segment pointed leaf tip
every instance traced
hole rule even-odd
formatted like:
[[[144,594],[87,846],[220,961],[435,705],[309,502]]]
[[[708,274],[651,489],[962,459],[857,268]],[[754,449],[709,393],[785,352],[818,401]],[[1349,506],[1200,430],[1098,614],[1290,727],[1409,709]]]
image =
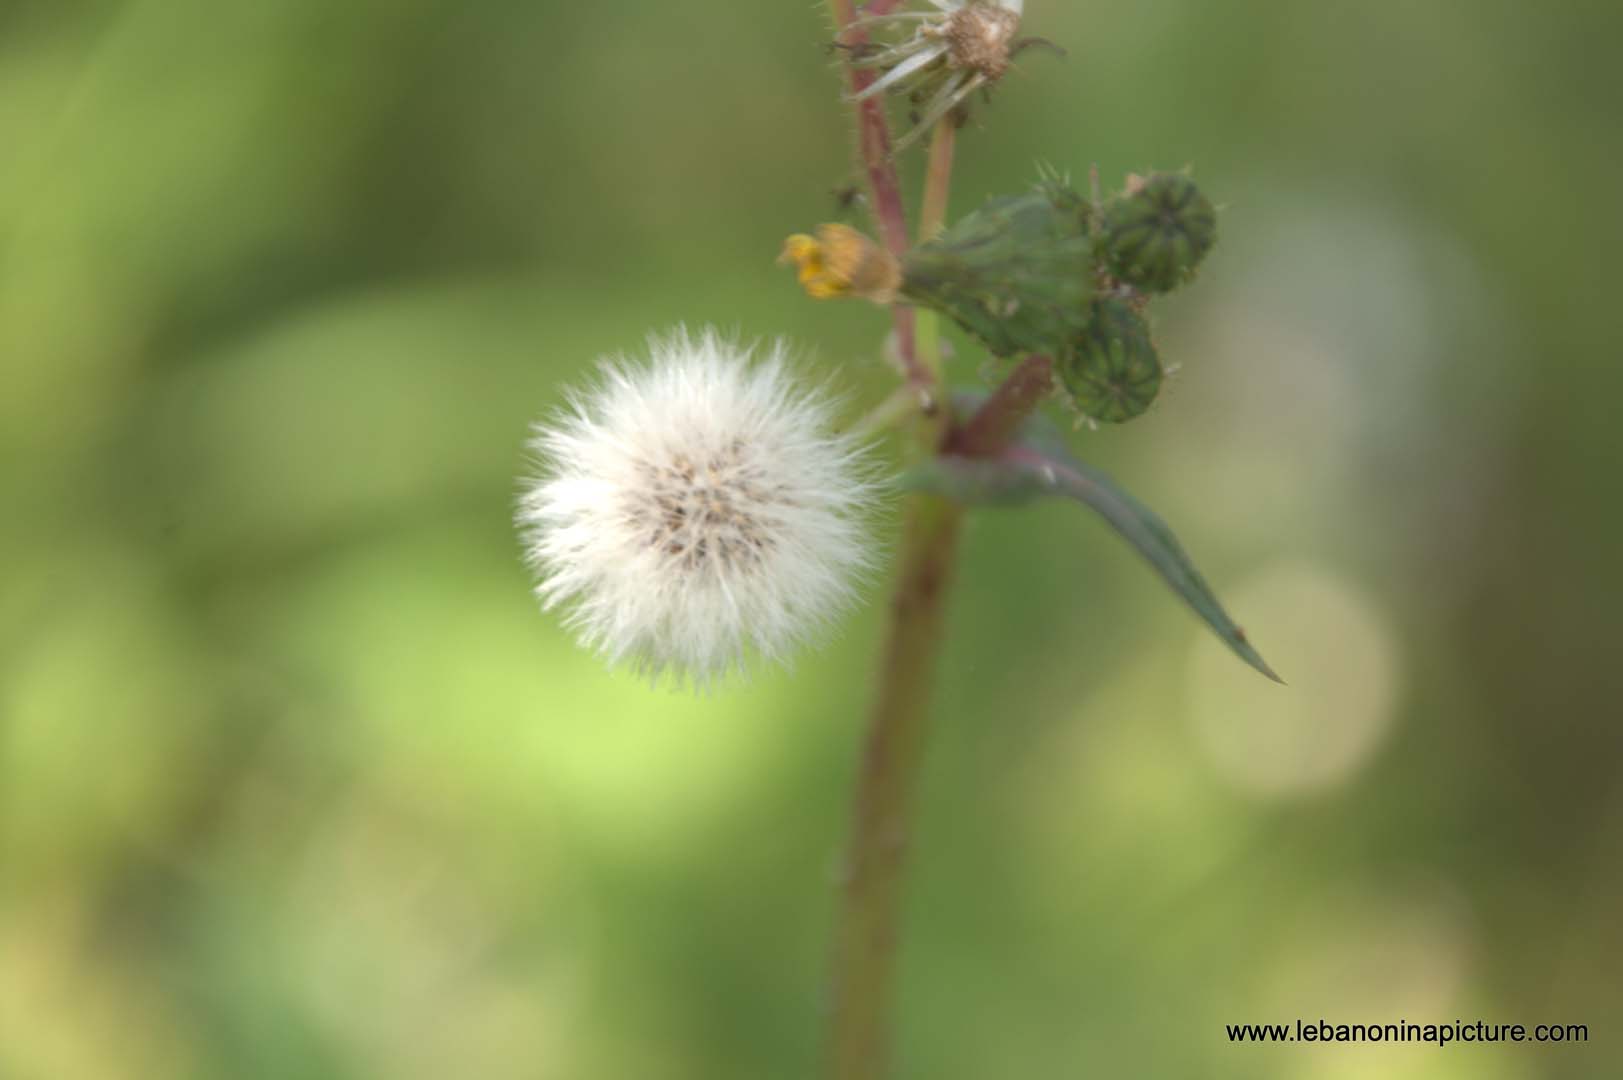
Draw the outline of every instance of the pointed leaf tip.
[[[1068,497],[1094,510],[1148,562],[1152,568],[1243,661],[1269,679],[1284,686],[1285,682],[1250,643],[1245,631],[1231,619],[1167,525],[1153,512],[1120,487],[1108,474],[1077,461],[1061,448],[1047,443],[1040,451],[1028,444],[1015,446],[997,458],[938,457],[920,464],[903,476],[904,487],[935,493],[967,504],[1016,505],[1047,496]]]

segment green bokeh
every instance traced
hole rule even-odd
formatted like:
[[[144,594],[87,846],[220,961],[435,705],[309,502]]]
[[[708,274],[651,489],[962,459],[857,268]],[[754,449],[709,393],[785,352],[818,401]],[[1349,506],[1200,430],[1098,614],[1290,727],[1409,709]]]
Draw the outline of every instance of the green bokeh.
[[[783,236],[829,219],[850,172],[847,121],[815,4],[138,0],[8,0],[0,18],[0,1078],[23,1080],[484,1077],[553,1080],[785,1080],[813,1075],[834,875],[883,590],[795,667],[697,698],[607,673],[534,606],[509,521],[527,431],[596,360],[680,322],[803,341],[859,408],[887,390],[877,308],[807,301],[772,261]],[[1070,53],[1030,52],[963,136],[955,210],[1031,182],[1040,161],[1079,176],[1187,165],[1221,207],[1221,241],[1196,282],[1157,309],[1158,346],[1181,370],[1145,418],[1073,441],[1165,516],[1290,687],[1272,687],[1231,660],[1104,528],[1067,505],[977,515],[967,532],[910,875],[896,1074],[909,1080],[1088,1077],[1554,1080],[1616,1076],[1623,1036],[1623,435],[1623,319],[1618,318],[1623,6],[1581,1],[1031,3],[1026,26]],[[1297,1019],[1588,1023],[1587,1046],[1406,1048],[1229,1045],[1222,1024]],[[991,372],[961,338],[952,368],[969,385]]]

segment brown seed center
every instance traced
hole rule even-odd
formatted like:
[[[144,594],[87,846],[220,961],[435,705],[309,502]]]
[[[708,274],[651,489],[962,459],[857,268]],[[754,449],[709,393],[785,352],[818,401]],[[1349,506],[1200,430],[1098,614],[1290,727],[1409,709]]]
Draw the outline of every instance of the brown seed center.
[[[764,509],[775,500],[739,440],[698,460],[681,453],[662,463],[644,461],[642,467],[644,486],[638,497],[628,500],[625,510],[629,521],[646,546],[691,571],[707,570],[734,573],[758,567],[775,544]]]
[[[999,80],[1008,70],[1011,41],[1019,28],[1020,16],[1012,11],[992,4],[972,3],[954,12],[948,21],[945,32],[951,62],[956,67],[972,69],[991,81]]]

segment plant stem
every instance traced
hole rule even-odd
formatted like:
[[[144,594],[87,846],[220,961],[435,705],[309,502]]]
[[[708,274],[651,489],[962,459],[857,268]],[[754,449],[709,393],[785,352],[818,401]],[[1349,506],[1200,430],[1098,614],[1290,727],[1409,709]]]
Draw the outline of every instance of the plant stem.
[[[875,218],[883,241],[891,254],[901,259],[909,245],[905,211],[892,155],[890,134],[881,95],[865,99],[857,105],[859,152],[868,181]],[[925,406],[930,405],[933,378],[918,362],[914,308],[903,305],[892,305],[892,316],[898,353],[905,376]],[[850,28],[857,15],[853,0],[828,0],[836,32],[836,42],[847,49],[857,49],[868,41],[865,31]],[[853,94],[862,92],[875,78],[873,71],[847,64],[849,80]],[[866,8],[868,14],[882,14],[895,4],[875,2]]]
[[[918,396],[906,385],[898,387],[882,401],[866,414],[849,425],[844,431],[852,437],[861,440],[898,426],[905,420],[917,414],[919,407]]]
[[[899,578],[892,604],[891,621],[862,757],[849,849],[842,877],[841,913],[834,950],[830,1058],[830,1080],[880,1080],[885,1071],[889,995],[896,958],[903,864],[910,833],[909,810],[924,756],[931,684],[944,627],[944,599],[950,579],[963,507],[937,497],[916,493],[907,503]],[[1052,387],[1053,360],[1045,355],[1027,356],[967,422],[940,442],[925,444],[925,450],[987,457],[1003,452]],[[939,440],[943,426],[923,423],[919,426]]]
[[[930,692],[944,627],[944,607],[962,514],[961,506],[935,496],[916,494],[907,499],[898,580],[858,777],[833,956],[829,1058],[830,1080],[880,1080],[885,1070],[890,992],[896,958],[904,860],[913,792],[924,760]],[[921,314],[918,365],[928,374],[938,408],[923,413],[916,427],[916,450],[924,454],[940,453],[951,424],[950,405],[937,390],[942,373],[938,331],[934,313]],[[945,217],[955,127],[949,119],[936,128],[923,202],[920,235],[931,235]]]
[[[939,121],[933,130],[919,222],[919,239],[921,243],[931,239],[943,229],[945,223],[956,139],[957,125],[954,118],[950,116]],[[931,374],[933,382],[940,384],[942,361],[940,338],[940,315],[925,308],[916,311],[917,351],[919,366]],[[944,427],[927,433],[926,443],[936,440]]]
[[[1034,354],[1026,356],[968,420],[951,434],[946,449],[951,453],[972,457],[994,456],[1004,450],[1052,388],[1054,362],[1046,355]]]
[[[937,122],[933,130],[928,161],[925,189],[920,213],[919,242],[930,241],[944,226],[947,212],[952,168],[954,163],[957,125],[956,118],[950,113]]]
[[[958,505],[933,496],[915,495],[909,501],[904,531],[900,574],[891,608],[891,621],[862,757],[850,840],[842,877],[841,909],[834,948],[828,1076],[833,1080],[878,1080],[885,1075],[890,988],[895,963],[904,855],[909,839],[909,810],[925,747],[930,689],[943,629],[943,602],[950,575],[962,511]]]

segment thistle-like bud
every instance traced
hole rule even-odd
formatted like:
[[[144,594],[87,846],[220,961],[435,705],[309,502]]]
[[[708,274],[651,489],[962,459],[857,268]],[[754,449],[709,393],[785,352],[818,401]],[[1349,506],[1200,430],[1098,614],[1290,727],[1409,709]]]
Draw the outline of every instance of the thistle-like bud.
[[[1085,330],[1057,355],[1057,369],[1062,384],[1080,413],[1103,422],[1122,422],[1142,414],[1156,398],[1164,373],[1144,320],[1128,304],[1116,299],[1100,299],[1092,305],[1092,316]]]
[[[1103,207],[1101,237],[1110,269],[1120,281],[1153,293],[1170,292],[1189,278],[1216,240],[1216,216],[1213,206],[1189,177],[1180,173],[1158,173],[1145,179],[1129,178],[1128,190]]]
[[[1058,185],[1046,185],[1030,193],[993,199],[937,237],[908,253],[903,262],[902,296],[947,315],[997,355],[1054,350],[1078,336],[1089,323],[1094,286],[1093,256],[1084,204]]]
[[[900,265],[893,255],[859,230],[845,224],[824,224],[817,227],[816,236],[795,233],[786,240],[778,262],[796,265],[799,283],[814,300],[845,297],[865,298],[880,304],[888,304],[895,300],[901,281]]]

